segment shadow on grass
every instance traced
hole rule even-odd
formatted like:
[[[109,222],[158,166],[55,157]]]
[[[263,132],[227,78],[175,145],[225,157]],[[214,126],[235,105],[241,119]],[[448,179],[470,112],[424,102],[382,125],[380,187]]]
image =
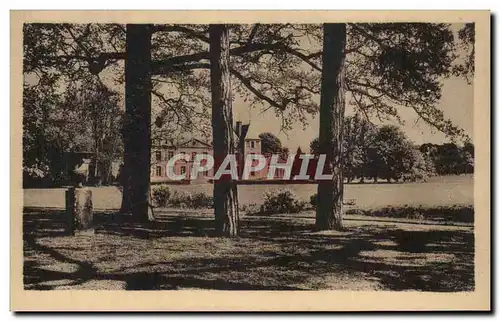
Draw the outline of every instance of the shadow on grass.
[[[56,210],[26,208],[24,212],[24,281],[26,289],[53,290],[60,281],[65,281],[67,286],[76,287],[90,281],[121,281],[125,290],[170,290],[190,288],[228,290],[284,290],[317,289],[327,287],[322,280],[332,276],[346,275],[348,280],[361,281],[369,278],[378,284],[379,288],[385,290],[411,290],[444,292],[469,291],[474,290],[474,235],[465,229],[444,230],[440,229],[413,230],[401,229],[396,226],[390,228],[369,223],[352,229],[347,233],[322,234],[313,232],[312,220],[298,220],[267,217],[243,217],[241,224],[241,236],[231,243],[235,248],[248,250],[249,255],[226,254],[203,256],[204,239],[198,237],[215,235],[212,217],[186,217],[163,215],[154,223],[139,224],[131,222],[129,216],[112,213],[95,213],[96,233],[124,237],[123,242],[132,239],[146,239],[153,240],[164,237],[189,236],[195,246],[200,248],[201,255],[178,258],[168,262],[145,261],[132,268],[111,272],[101,272],[94,261],[80,261],[62,254],[64,247],[43,245],[36,240],[40,238],[58,238],[64,235],[64,212]],[[45,269],[33,253],[46,255],[60,264],[72,265],[74,269],[69,271]],[[267,246],[260,249],[261,243]],[[173,250],[166,246],[165,251]],[[166,267],[168,272],[161,270]]]

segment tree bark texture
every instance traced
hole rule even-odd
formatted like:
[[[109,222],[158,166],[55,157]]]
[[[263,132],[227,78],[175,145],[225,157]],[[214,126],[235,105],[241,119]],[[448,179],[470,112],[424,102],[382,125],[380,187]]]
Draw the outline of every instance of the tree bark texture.
[[[333,174],[333,179],[318,182],[318,204],[316,212],[316,228],[320,230],[334,229],[339,230],[343,228],[342,212],[343,190],[342,149],[343,124],[345,108],[344,71],[346,36],[346,24],[331,24],[326,23],[324,27],[323,54],[323,64],[321,84],[320,113],[319,154],[326,154],[325,173]]]
[[[210,61],[211,83],[212,111],[213,150],[216,169],[228,154],[234,154],[235,148],[233,127],[232,104],[229,63],[230,58],[229,51],[230,47],[229,42],[229,33],[226,25],[210,25],[209,29],[210,43]],[[217,235],[222,236],[230,237],[238,235],[239,219],[237,187],[236,182],[232,180],[230,176],[224,176],[214,182],[214,200],[215,226]]]
[[[136,221],[148,221],[150,173],[151,133],[151,48],[152,26],[145,24],[128,24],[126,35],[125,81],[126,111],[123,131],[124,147],[124,167],[125,181],[123,189],[122,211],[131,212]]]

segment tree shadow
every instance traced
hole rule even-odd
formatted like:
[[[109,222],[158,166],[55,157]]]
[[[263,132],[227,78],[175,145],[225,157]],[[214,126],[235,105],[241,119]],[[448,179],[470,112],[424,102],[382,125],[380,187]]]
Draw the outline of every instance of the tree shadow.
[[[60,209],[44,208],[24,208],[23,215],[23,235],[30,235],[37,238],[44,237],[53,237],[69,235],[69,222],[65,211]]]
[[[198,237],[215,236],[215,225],[213,220],[209,217],[205,218],[180,216],[176,215],[166,216],[156,216],[154,222],[144,222],[138,223],[133,221],[131,216],[118,213],[111,214],[99,213],[95,215],[96,230],[100,232],[118,235],[131,236],[143,239],[150,239],[173,236],[185,236]]]
[[[412,290],[441,292],[470,291],[474,290],[474,235],[469,231],[462,229],[446,230],[438,229],[412,230],[373,224],[367,221],[365,225],[353,227],[345,233],[321,234],[313,231],[313,220],[265,217],[242,217],[241,236],[234,241],[246,255],[230,252],[226,254],[177,258],[171,262],[146,261],[132,268],[111,272],[101,272],[95,263],[76,260],[61,253],[62,247],[53,248],[39,243],[37,239],[44,237],[56,238],[64,235],[64,212],[56,210],[25,209],[23,225],[25,260],[24,267],[24,281],[26,289],[49,290],[56,288],[58,281],[66,280],[68,286],[77,286],[93,280],[102,281],[121,281],[125,290],[165,290],[188,289],[247,290],[295,290],[316,288],[310,280],[345,274],[354,279],[369,278],[376,281],[383,290]],[[129,216],[115,213],[96,212],[95,216],[96,234],[125,236],[140,240],[167,237],[202,237],[215,235],[212,217],[198,217],[161,215],[156,222],[139,224],[133,222]],[[47,270],[40,262],[30,257],[32,252],[47,255],[57,262],[76,266],[73,271],[61,271]],[[252,249],[266,243],[270,249]],[[200,241],[197,246],[203,246]]]
[[[301,290],[298,288],[284,285],[278,286],[269,286],[229,281],[219,278],[210,280],[188,276],[174,277],[159,273],[153,273],[141,272],[143,273],[126,274],[123,279],[126,281],[125,290],[174,290],[194,288],[199,289],[228,290]]]

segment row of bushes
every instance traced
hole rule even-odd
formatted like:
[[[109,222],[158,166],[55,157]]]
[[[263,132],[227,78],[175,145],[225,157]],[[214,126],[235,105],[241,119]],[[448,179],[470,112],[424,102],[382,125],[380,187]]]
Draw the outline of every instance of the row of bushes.
[[[181,193],[174,190],[173,191],[167,186],[161,185],[153,189],[152,195],[154,206],[159,207],[193,208],[209,208],[213,207],[213,197],[202,192],[192,194],[190,193]],[[292,191],[285,189],[276,190],[265,192],[263,196],[264,200],[258,211],[262,213],[296,213],[305,210],[308,204],[304,201],[300,200]],[[250,205],[246,206],[242,206],[242,210],[246,210],[258,207],[255,205]]]
[[[406,205],[404,206],[390,206],[374,209],[349,209],[345,211],[345,215],[358,215],[375,217],[394,218],[418,220],[428,220],[442,222],[449,222],[474,223],[474,207],[471,205],[461,205],[445,206],[431,207]]]
[[[202,192],[192,194],[190,193],[182,193],[175,191],[171,191],[169,187],[162,185],[153,190],[152,196],[154,205],[158,207],[165,207],[188,208],[209,208],[213,207],[213,197],[206,194]]]
[[[378,217],[401,218],[419,220],[453,221],[470,223],[474,221],[474,211],[472,206],[462,206],[431,208],[409,206],[397,207],[388,206],[383,208],[366,210],[350,208],[345,211],[345,215],[358,215]],[[256,204],[243,205],[239,208],[248,215],[287,213],[297,213],[305,210],[309,208],[315,208],[317,203],[317,194],[311,195],[309,203],[299,199],[295,193],[288,189],[276,189],[278,190],[268,191],[263,194],[263,201],[262,205]],[[159,186],[153,190],[153,199],[156,206],[160,207],[193,208],[213,208],[213,197],[202,192],[192,194],[188,193],[180,193],[176,191],[171,191],[169,187],[165,186]],[[344,200],[344,205],[355,205],[353,200]]]
[[[241,209],[247,212],[267,214],[274,213],[298,213],[308,208],[308,205],[315,209],[317,202],[317,194],[311,195],[309,203],[300,199],[294,192],[288,189],[279,189],[271,191],[266,191],[263,195],[263,205],[252,204],[242,206]],[[209,208],[213,207],[213,197],[202,192],[194,193],[180,193],[176,191],[171,191],[168,186],[162,185],[153,189],[153,201],[155,206],[160,207],[199,208]],[[353,205],[350,202],[345,205]]]

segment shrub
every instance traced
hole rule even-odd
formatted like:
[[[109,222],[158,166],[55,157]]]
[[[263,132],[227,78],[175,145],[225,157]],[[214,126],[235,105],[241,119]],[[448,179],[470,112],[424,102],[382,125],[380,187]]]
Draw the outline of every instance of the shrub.
[[[153,196],[152,194],[154,204],[158,207],[166,207],[170,197],[171,193],[169,187],[164,185],[159,186],[153,189]]]
[[[169,202],[169,204],[173,207],[184,208],[189,206],[186,205],[189,205],[190,201],[191,195],[186,193],[180,193],[174,190],[170,197]]]
[[[170,197],[168,202],[172,207],[183,208],[209,208],[213,207],[213,197],[202,192],[194,193],[196,194],[186,193],[180,193],[174,190]]]
[[[261,212],[266,213],[295,213],[305,210],[306,202],[299,200],[297,196],[291,191],[287,189],[277,189],[279,190],[269,191],[264,193],[264,201]]]
[[[241,205],[240,207],[240,211],[243,212],[247,215],[251,215],[260,214],[262,211],[262,206],[254,203],[250,203],[252,204],[245,205]]]
[[[425,215],[423,213],[425,210],[421,207],[414,207],[408,206],[398,207],[388,206],[383,208],[371,210],[350,209],[346,211],[346,215],[360,215],[376,217],[398,218],[407,219],[421,220],[425,219]]]
[[[431,208],[420,206],[410,206],[406,205],[399,207],[389,206],[376,209],[349,209],[345,211],[345,215],[361,215],[375,217],[381,217],[396,218],[418,220],[428,220],[442,222],[455,222],[474,223],[474,208],[470,205],[464,206],[460,205],[448,206],[440,206]]]
[[[310,196],[310,203],[313,208],[316,208],[317,204],[317,193],[316,193]]]
[[[213,207],[213,197],[201,192],[192,195],[190,200],[190,204],[188,204],[188,207],[197,208],[209,208]]]
[[[346,215],[367,215],[364,210],[358,209],[347,209],[345,212]]]

